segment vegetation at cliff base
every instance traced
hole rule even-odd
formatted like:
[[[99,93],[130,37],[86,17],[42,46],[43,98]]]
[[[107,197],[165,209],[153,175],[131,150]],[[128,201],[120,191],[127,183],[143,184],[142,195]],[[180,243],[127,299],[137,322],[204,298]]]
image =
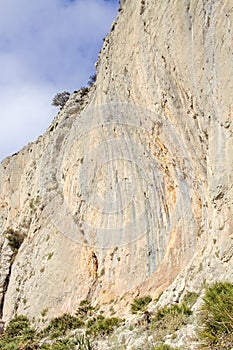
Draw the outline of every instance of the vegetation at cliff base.
[[[163,341],[164,337],[169,334],[173,334],[183,326],[187,324],[192,313],[190,306],[184,301],[179,304],[173,304],[169,306],[165,306],[157,310],[156,314],[152,319],[151,329],[152,329],[154,335],[154,339],[159,342]]]
[[[176,349],[170,346],[165,344],[162,344],[157,346],[152,350],[174,350]]]
[[[233,348],[233,284],[226,282],[220,282],[206,288],[204,299],[204,303],[201,309],[201,313],[199,322],[200,326],[198,334],[202,344],[201,348],[204,349],[214,350],[217,349],[229,350]]]
[[[4,334],[0,339],[0,349],[5,350],[17,350],[22,348],[24,350],[30,350],[30,348],[25,347],[31,342],[32,342],[36,332],[34,328],[30,326],[30,322],[27,317],[20,315],[21,316],[17,316],[11,320],[5,330]]]
[[[83,334],[76,335],[69,332],[83,325],[83,322],[75,317],[66,314],[64,315],[53,319],[45,329],[41,331],[37,330],[31,326],[30,322],[26,316],[17,316],[10,321],[6,328],[4,333],[0,338],[0,350],[33,350],[37,349],[44,350],[73,350],[77,349],[82,350],[91,350],[92,348],[90,339]]]
[[[132,304],[131,305],[131,311],[134,315],[135,314],[141,311],[141,312],[145,312],[149,303],[153,300],[152,299],[150,296],[147,296],[143,297],[135,298]]]
[[[63,315],[55,318],[51,320],[48,326],[42,331],[42,335],[50,335],[52,339],[53,338],[56,338],[60,336],[64,336],[68,330],[75,329],[82,327],[85,323],[80,319],[76,317],[69,314],[65,314]]]
[[[97,336],[101,335],[101,336],[110,334],[111,333],[112,333],[115,327],[119,326],[119,324],[123,321],[118,318],[115,317],[111,318],[106,318],[101,315],[97,315],[99,316],[93,318],[88,321],[87,326],[87,334],[90,335]]]
[[[68,314],[61,315],[60,317],[53,318],[43,330],[33,328],[27,316],[20,315],[13,318],[6,327],[4,334],[0,336],[0,350],[32,350],[36,349],[43,350],[77,350],[89,350],[93,349],[92,345],[92,341],[101,337],[109,335],[113,332],[115,328],[123,322],[118,317],[106,318],[94,307],[87,300],[83,300],[80,304],[76,312],[75,316]],[[42,314],[47,313],[48,309]]]
[[[135,315],[131,323],[125,322],[117,317],[104,317],[101,310],[97,307],[92,306],[89,300],[82,300],[74,315],[65,314],[51,320],[43,330],[34,328],[26,316],[18,315],[11,320],[6,327],[4,334],[0,336],[0,350],[92,350],[96,348],[101,348],[107,344],[111,345],[113,349],[125,350],[129,342],[135,339],[135,343],[141,338],[145,342],[142,349],[149,350],[171,350],[184,348],[175,348],[178,331],[194,321],[198,320],[198,326],[196,342],[198,348],[207,350],[232,350],[233,346],[233,284],[226,282],[221,282],[206,287],[202,305],[197,314],[193,315],[192,307],[196,302],[198,297],[196,293],[187,292],[181,302],[158,308],[148,312],[148,305],[153,303],[150,296],[134,299],[131,305],[131,311]],[[41,312],[46,317],[49,310],[45,309]],[[167,340],[172,340],[171,345],[166,344]],[[149,318],[144,318],[146,313]]]

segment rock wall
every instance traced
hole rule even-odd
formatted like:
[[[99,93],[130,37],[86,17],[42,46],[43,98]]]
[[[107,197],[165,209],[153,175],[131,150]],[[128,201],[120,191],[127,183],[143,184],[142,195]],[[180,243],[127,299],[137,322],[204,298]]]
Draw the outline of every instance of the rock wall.
[[[118,16],[106,38],[98,59],[96,83],[85,96],[81,91],[73,94],[44,135],[15,155],[4,160],[0,169],[0,270],[1,315],[6,322],[17,312],[39,319],[46,309],[47,318],[67,312],[74,312],[81,300],[88,298],[95,303],[105,304],[113,299],[118,300],[119,314],[126,311],[125,305],[129,299],[143,293],[155,296],[166,289],[160,303],[178,299],[186,289],[200,291],[204,281],[233,280],[232,245],[232,173],[233,168],[232,137],[233,94],[232,31],[233,11],[231,1],[209,1],[157,0],[121,1]]]

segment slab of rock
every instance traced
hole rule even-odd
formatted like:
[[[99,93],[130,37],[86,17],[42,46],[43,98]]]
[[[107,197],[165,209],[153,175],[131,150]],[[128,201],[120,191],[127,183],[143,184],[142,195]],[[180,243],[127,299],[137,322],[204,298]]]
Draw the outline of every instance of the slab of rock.
[[[143,294],[157,295],[168,287],[161,300],[161,304],[179,299],[186,290],[201,290],[203,281],[233,280],[232,247],[232,176],[233,172],[232,125],[233,68],[231,47],[233,18],[231,1],[161,1],[149,0],[144,2],[121,0],[121,9],[102,48],[97,65],[97,81],[85,97],[81,91],[72,95],[44,135],[15,155],[4,160],[0,168],[0,188],[1,286],[1,316],[6,322],[15,314],[25,314],[41,322],[41,313],[46,309],[48,318],[67,312],[73,313],[82,299],[89,299],[96,303],[104,304],[113,299],[118,300],[124,295],[126,301]],[[10,247],[4,232],[10,229],[23,233],[26,237],[12,260],[7,258]],[[116,306],[118,313],[127,312],[123,298]]]

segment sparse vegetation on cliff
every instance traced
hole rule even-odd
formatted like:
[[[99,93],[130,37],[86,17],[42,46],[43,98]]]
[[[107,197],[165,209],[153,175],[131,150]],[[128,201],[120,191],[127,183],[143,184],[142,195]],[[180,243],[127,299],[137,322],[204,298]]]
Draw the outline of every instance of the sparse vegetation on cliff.
[[[98,75],[94,74],[90,76],[89,79],[88,84],[87,82],[88,86],[92,86],[96,81],[97,76]]]
[[[79,317],[86,318],[89,314],[89,316],[93,314],[95,310],[95,308],[91,305],[90,301],[89,301],[85,299],[81,301],[79,307],[76,312],[77,313],[75,313],[77,317]]]
[[[24,234],[18,231],[14,230],[10,228],[9,228],[2,234],[7,238],[8,242],[8,243],[11,249],[14,253],[18,253],[17,252],[24,240],[25,236]]]
[[[89,88],[87,87],[82,87],[81,86],[80,91],[81,98],[87,95],[89,90]]]
[[[69,332],[69,331],[81,328],[84,324],[81,320],[71,315],[66,314],[62,316],[53,319],[45,329],[41,331],[32,327],[28,318],[21,315],[17,316],[11,320],[6,328],[4,333],[0,338],[0,350],[33,350],[37,349],[44,350],[73,350],[77,349],[84,350],[91,350],[92,347],[90,339],[84,335],[76,335]]]
[[[135,298],[132,304],[131,305],[131,311],[134,315],[135,314],[139,312],[145,312],[149,303],[153,300],[152,299],[150,296],[144,296],[146,297]]]

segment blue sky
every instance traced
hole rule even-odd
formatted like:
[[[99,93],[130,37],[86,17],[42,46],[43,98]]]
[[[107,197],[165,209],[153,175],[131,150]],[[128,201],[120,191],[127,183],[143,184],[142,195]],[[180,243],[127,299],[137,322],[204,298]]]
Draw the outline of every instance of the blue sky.
[[[0,65],[1,69],[0,80],[0,161],[5,157],[19,150],[29,142],[34,141],[39,135],[43,133],[57,113],[57,109],[50,104],[56,93],[66,90],[71,92],[87,84],[90,75],[94,73],[94,64],[97,59],[98,53],[116,15],[119,4],[119,0],[39,0],[35,1],[29,0],[0,0]]]

